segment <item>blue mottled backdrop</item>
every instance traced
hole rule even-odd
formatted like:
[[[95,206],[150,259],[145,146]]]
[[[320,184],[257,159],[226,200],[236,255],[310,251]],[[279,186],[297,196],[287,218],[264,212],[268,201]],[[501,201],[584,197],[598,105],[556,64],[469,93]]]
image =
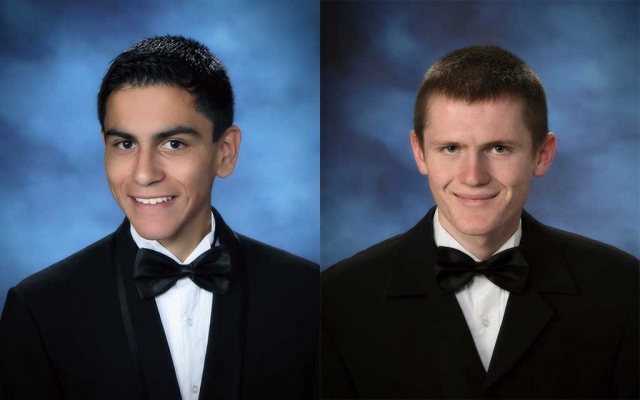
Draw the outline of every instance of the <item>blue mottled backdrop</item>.
[[[426,2],[321,2],[321,255],[321,264],[324,268],[369,246],[411,228],[434,203],[425,177],[419,174],[412,155],[409,139],[415,94],[425,72],[436,61],[450,51],[474,44],[497,44],[517,54],[535,70],[545,85],[549,107],[550,128],[557,134],[558,146],[555,161],[547,175],[534,181],[526,209],[542,222],[609,243],[635,255],[640,256],[639,230],[640,126],[639,1],[576,2],[506,1],[490,2]]]
[[[0,137],[3,144],[0,150],[0,224],[1,228],[0,309],[4,303],[7,290],[25,277],[77,251],[113,231],[123,219],[123,214],[109,192],[103,166],[103,145],[96,113],[96,97],[102,77],[115,56],[141,39],[156,35],[179,34],[201,40],[227,65],[236,95],[236,123],[244,133],[238,164],[230,178],[215,180],[212,200],[230,226],[239,232],[315,261],[320,262],[319,140],[319,3],[315,1],[238,2],[200,1],[8,1],[0,5]]]

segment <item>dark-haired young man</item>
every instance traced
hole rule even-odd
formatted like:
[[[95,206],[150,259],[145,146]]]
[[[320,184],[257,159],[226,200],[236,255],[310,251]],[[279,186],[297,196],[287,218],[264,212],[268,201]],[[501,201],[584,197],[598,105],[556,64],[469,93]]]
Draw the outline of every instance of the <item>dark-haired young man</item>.
[[[346,259],[323,272],[321,282],[321,397],[333,398],[638,398],[638,259],[605,244],[545,226],[523,210],[532,177],[545,174],[553,161],[557,140],[547,127],[547,109],[544,88],[535,73],[513,54],[493,46],[477,46],[454,51],[435,63],[426,75],[417,94],[411,143],[419,171],[427,176],[436,204],[414,228]]]
[[[233,93],[225,68],[202,43],[175,35],[145,39],[116,57],[103,79],[98,98],[98,112],[105,148],[105,166],[110,190],[127,217],[114,233],[16,285],[9,292],[0,323],[0,393],[11,399],[164,399],[317,398],[318,265],[233,232],[210,203],[213,179],[230,175],[236,163],[241,137],[240,129],[233,125]]]

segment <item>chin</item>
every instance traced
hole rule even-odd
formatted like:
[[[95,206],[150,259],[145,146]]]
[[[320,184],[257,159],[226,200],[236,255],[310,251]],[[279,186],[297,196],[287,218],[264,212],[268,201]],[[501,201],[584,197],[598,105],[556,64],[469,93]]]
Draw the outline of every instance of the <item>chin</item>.
[[[173,232],[164,226],[158,226],[158,224],[150,224],[138,223],[131,221],[132,224],[139,235],[148,240],[155,240],[159,241],[164,240],[172,236]]]
[[[489,235],[497,229],[497,224],[493,215],[466,213],[454,213],[450,222],[454,229],[465,235],[472,236],[485,236]]]
[[[472,225],[468,226],[463,226],[457,227],[458,231],[468,236],[487,237],[491,235],[495,230],[493,227],[484,225]]]
[[[455,220],[452,224],[454,228],[461,233],[470,236],[480,236],[489,234],[492,230],[490,224],[479,221],[475,222],[466,220],[466,221]]]

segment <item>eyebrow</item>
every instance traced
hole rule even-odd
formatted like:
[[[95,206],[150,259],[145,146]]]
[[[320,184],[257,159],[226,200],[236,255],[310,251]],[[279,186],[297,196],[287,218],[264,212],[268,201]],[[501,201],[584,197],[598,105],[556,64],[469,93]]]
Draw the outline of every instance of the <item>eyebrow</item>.
[[[506,139],[504,140],[497,140],[490,142],[486,144],[486,147],[491,147],[500,145],[505,146],[512,147],[516,147],[520,144],[516,141]]]
[[[512,147],[516,147],[520,144],[516,141],[505,139],[503,140],[496,140],[482,144],[482,147],[491,147],[499,145],[507,146]],[[440,147],[444,147],[453,146],[460,147],[464,144],[454,141],[434,141],[429,144],[432,146]]]
[[[460,144],[459,142],[449,141],[430,141],[429,144],[431,146],[442,147],[455,146],[459,146]]]
[[[152,139],[156,141],[160,141],[173,136],[181,134],[187,134],[193,136],[202,136],[198,131],[193,128],[185,126],[176,126],[176,127],[163,131],[157,133],[153,135]],[[109,136],[119,137],[123,139],[132,141],[136,140],[136,136],[130,133],[116,129],[111,129],[104,132],[104,136],[105,142]]]

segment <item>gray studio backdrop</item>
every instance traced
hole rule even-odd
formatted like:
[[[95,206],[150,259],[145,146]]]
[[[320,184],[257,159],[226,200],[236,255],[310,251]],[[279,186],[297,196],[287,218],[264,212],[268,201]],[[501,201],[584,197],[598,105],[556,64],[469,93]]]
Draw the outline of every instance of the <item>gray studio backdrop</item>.
[[[237,168],[229,178],[215,180],[212,200],[230,226],[239,232],[319,263],[319,149],[319,4],[316,0],[255,2],[185,1],[153,1],[2,1],[0,8],[0,133],[3,144],[0,159],[0,222],[1,226],[0,305],[2,309],[8,289],[25,277],[75,252],[115,230],[124,217],[108,190],[103,165],[103,149],[95,103],[100,81],[113,57],[143,38],[157,35],[179,34],[201,40],[227,65],[236,95],[236,123],[244,133]]]
[[[425,72],[435,61],[454,49],[477,44],[499,45],[517,54],[535,70],[544,83],[548,98],[550,127],[557,135],[558,145],[555,161],[547,175],[534,181],[526,209],[542,222],[612,244],[638,257],[640,253],[639,232],[640,105],[639,86],[639,2],[543,2],[539,1],[459,2],[321,2],[321,266],[325,268],[377,242],[405,231],[414,225],[433,204],[426,178],[418,173],[411,151],[409,139],[415,94]]]

